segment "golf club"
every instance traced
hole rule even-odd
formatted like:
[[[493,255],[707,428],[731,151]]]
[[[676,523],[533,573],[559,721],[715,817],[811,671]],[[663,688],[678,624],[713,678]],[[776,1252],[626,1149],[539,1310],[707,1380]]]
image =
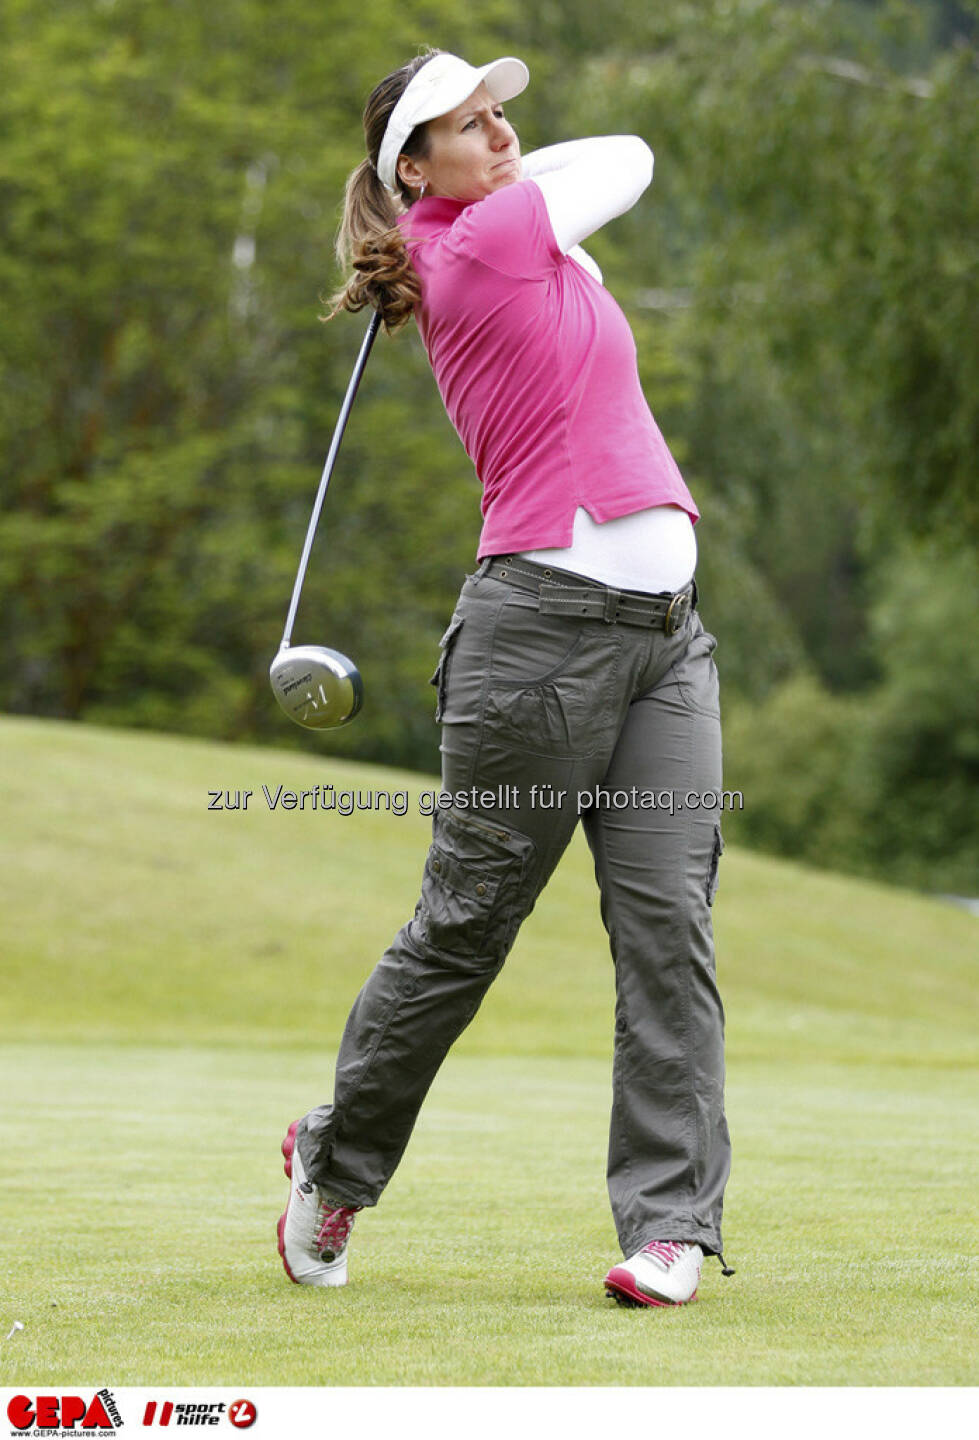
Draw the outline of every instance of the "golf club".
[[[271,663],[269,675],[273,693],[281,708],[295,723],[314,730],[336,728],[350,721],[360,709],[363,701],[363,683],[357,666],[344,654],[328,647],[311,645],[291,647],[291,637],[312,546],[329,482],[356,393],[381,321],[380,313],[376,310],[372,316],[346,392],[325,464],[306,536],[279,651]]]

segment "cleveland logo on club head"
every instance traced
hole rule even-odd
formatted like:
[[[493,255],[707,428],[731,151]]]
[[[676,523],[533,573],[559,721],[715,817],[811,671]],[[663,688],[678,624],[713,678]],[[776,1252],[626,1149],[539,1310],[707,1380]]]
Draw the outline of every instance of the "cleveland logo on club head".
[[[294,689],[303,684],[308,683],[312,680],[312,676],[311,671],[280,686],[282,694],[287,695]]]

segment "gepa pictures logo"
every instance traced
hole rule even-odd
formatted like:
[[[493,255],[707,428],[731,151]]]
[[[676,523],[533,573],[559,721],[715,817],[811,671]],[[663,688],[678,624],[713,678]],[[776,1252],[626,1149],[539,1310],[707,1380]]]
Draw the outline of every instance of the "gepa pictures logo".
[[[76,1395],[37,1395],[33,1397],[21,1394],[13,1397],[7,1405],[7,1418],[16,1429],[11,1433],[32,1429],[71,1434],[101,1432],[113,1432],[124,1424],[110,1390],[102,1389],[89,1399]]]

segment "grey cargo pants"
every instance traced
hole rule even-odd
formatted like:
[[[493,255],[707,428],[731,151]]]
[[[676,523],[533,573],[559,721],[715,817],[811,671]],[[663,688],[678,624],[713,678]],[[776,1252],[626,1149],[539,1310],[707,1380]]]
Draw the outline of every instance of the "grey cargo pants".
[[[607,1174],[611,1206],[623,1254],[630,1255],[654,1237],[698,1243],[708,1254],[721,1251],[721,1211],[731,1152],[724,1112],[723,1011],[715,980],[711,911],[720,852],[721,744],[714,643],[694,610],[677,634],[598,619],[539,613],[539,597],[485,574],[485,565],[466,582],[445,636],[437,675],[444,792],[494,791],[491,806],[436,812],[418,906],[369,977],[349,1014],[337,1061],[333,1103],[310,1111],[296,1135],[306,1172],[327,1195],[346,1205],[374,1205],[400,1160],[426,1094],[451,1044],[470,1022],[581,818],[592,853],[615,967],[616,992],[612,1106]],[[715,792],[715,805],[685,805],[686,796]],[[551,809],[530,801],[536,796],[565,794]]]

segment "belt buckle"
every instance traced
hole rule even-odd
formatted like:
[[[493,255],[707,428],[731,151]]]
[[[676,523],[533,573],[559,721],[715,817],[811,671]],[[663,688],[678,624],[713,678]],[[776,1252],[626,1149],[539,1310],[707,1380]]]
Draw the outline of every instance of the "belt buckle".
[[[683,591],[677,592],[670,601],[664,620],[664,631],[669,636],[676,634],[690,616],[692,596],[690,586]]]

